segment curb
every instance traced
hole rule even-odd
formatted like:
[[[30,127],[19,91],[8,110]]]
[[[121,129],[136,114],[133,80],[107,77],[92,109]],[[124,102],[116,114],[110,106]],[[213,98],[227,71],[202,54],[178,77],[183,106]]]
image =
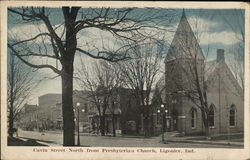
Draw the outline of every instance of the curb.
[[[218,142],[214,142],[202,141],[197,141],[183,140],[165,140],[164,143],[170,142],[185,143],[191,143],[204,144],[219,145],[223,145],[236,146],[240,146],[244,147],[244,143],[242,144],[231,143],[225,142],[220,142],[222,143]]]

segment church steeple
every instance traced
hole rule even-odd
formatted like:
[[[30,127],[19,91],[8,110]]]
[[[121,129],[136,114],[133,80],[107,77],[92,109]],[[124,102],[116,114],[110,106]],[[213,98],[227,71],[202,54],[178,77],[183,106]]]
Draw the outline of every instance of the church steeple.
[[[178,58],[193,58],[197,57],[199,59],[204,59],[204,57],[201,49],[194,34],[190,25],[187,19],[186,14],[184,9],[183,9],[181,18],[175,34],[172,42],[170,47],[165,61],[166,61]]]
[[[183,9],[182,14],[182,18],[181,19],[185,17],[186,19],[186,16],[184,8]]]

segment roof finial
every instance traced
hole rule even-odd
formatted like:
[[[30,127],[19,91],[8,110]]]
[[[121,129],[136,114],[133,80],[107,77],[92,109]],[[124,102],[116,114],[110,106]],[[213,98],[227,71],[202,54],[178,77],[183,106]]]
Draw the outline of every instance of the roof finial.
[[[185,9],[183,8],[182,16],[185,16]]]

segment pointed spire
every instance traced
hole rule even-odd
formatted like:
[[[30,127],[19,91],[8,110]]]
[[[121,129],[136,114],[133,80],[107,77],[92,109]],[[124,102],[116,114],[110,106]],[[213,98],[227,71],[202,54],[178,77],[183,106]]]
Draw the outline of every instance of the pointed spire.
[[[186,23],[185,21],[187,21],[187,19],[186,14],[184,9],[183,7],[182,14],[179,25],[182,23]],[[189,26],[189,23],[187,22],[188,24]],[[187,24],[185,24],[185,25],[186,25]]]
[[[200,47],[195,36],[189,23],[186,16],[184,8],[183,9],[183,10],[181,18],[175,34],[172,42],[167,54],[167,56],[165,60],[166,61],[178,58],[188,58],[195,57],[195,55],[199,56],[196,58],[200,59],[204,59],[204,56]]]
[[[182,17],[186,17],[185,13],[185,9],[183,7],[182,16]]]

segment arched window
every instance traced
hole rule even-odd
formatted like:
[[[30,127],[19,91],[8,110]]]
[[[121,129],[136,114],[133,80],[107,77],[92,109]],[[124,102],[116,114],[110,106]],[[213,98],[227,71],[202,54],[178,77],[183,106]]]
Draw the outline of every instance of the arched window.
[[[212,103],[209,108],[209,116],[208,114],[209,121],[209,125],[210,127],[214,127],[215,126],[215,122],[214,117],[215,119],[215,114],[214,109],[215,111],[215,107]]]
[[[196,109],[192,108],[190,112],[191,114],[191,128],[194,129],[196,128],[197,114],[197,113]]]
[[[229,123],[230,127],[236,126],[236,111],[235,106],[236,105],[232,104],[229,111]]]

